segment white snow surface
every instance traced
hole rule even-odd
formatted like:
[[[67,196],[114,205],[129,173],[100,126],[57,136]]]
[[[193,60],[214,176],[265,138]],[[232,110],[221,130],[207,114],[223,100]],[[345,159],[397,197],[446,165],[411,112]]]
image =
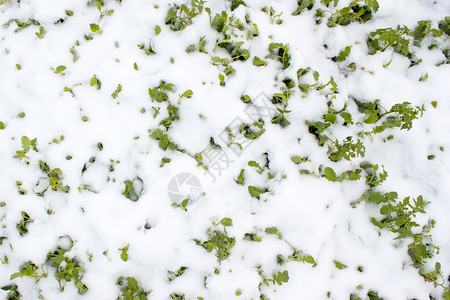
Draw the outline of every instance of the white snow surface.
[[[437,223],[431,234],[440,251],[426,266],[430,268],[440,261],[445,281],[450,273],[450,151],[450,100],[450,67],[441,51],[416,48],[414,53],[424,61],[411,68],[409,59],[389,49],[369,56],[366,41],[368,33],[376,29],[404,25],[414,29],[418,20],[431,20],[434,26],[450,13],[450,4],[443,0],[378,0],[380,8],[371,21],[329,28],[325,21],[316,26],[313,10],[292,17],[297,1],[247,0],[232,13],[242,21],[247,13],[259,29],[259,36],[244,42],[251,54],[250,59],[231,63],[236,72],[226,79],[226,86],[220,86],[218,76],[222,69],[211,64],[211,56],[229,57],[228,52],[214,46],[220,34],[209,25],[213,16],[223,10],[230,12],[230,1],[210,0],[204,5],[211,8],[211,18],[205,10],[184,31],[172,31],[164,22],[170,2],[141,0],[105,1],[102,11],[113,9],[115,13],[101,17],[97,7],[82,0],[23,0],[18,4],[0,5],[0,25],[17,18],[22,21],[35,18],[45,29],[44,38],[37,38],[38,26],[32,25],[19,31],[15,23],[0,28],[0,119],[6,126],[0,133],[0,188],[0,236],[5,237],[0,247],[0,258],[9,262],[0,265],[0,287],[16,284],[23,299],[116,299],[121,292],[115,282],[119,276],[136,278],[150,299],[170,299],[171,294],[184,294],[187,299],[259,299],[261,293],[271,299],[328,299],[349,299],[350,293],[365,298],[370,290],[385,299],[429,299],[429,294],[440,299],[443,290],[423,280],[406,251],[411,239],[394,240],[396,235],[371,223],[370,218],[379,216],[379,207],[359,199],[368,189],[363,178],[357,181],[331,182],[320,176],[299,174],[300,166],[291,161],[292,156],[308,157],[311,170],[331,165],[338,174],[365,161],[383,165],[390,177],[377,189],[382,192],[397,191],[400,199],[422,195],[429,203],[425,215],[419,214],[416,220],[422,227],[433,218]],[[284,77],[297,79],[297,69],[307,67],[318,71],[323,84],[332,76],[340,89],[333,104],[338,111],[346,103],[356,119],[357,109],[353,98],[369,102],[379,98],[384,108],[406,101],[427,110],[409,131],[393,128],[373,138],[365,137],[366,157],[333,163],[308,129],[305,121],[320,121],[327,112],[328,97],[312,90],[305,98],[297,87],[290,101],[287,117],[291,124],[284,128],[265,118],[264,133],[237,156],[220,137],[237,117],[242,122],[253,122],[246,113],[250,106],[239,99],[244,93],[263,102],[279,91]],[[180,118],[165,133],[186,152],[162,150],[149,135],[167,115],[167,103],[152,102],[147,90],[158,85],[162,79],[175,85],[175,93],[169,93],[171,103],[178,106]],[[64,282],[64,291],[60,292],[54,269],[46,262],[47,254],[67,245],[67,236],[74,242],[66,257],[76,257],[85,271],[82,281],[88,288],[87,294],[79,295],[72,282]],[[184,210],[173,206],[168,194],[168,182],[179,173],[191,173],[200,180],[202,194]],[[219,263],[214,253],[196,244],[195,240],[206,241],[208,228],[224,231],[223,225],[213,226],[226,216],[234,222],[225,231],[236,240],[229,257]],[[43,197],[36,195],[37,183],[48,179],[39,167],[39,159],[63,171],[62,182],[71,187],[68,193],[48,190]],[[191,156],[208,148],[211,136],[222,148],[229,162],[219,171],[211,164],[207,173]],[[284,71],[277,60],[265,57],[270,42],[289,44],[291,65]],[[25,277],[9,280],[29,260],[49,274],[38,281]],[[289,256],[293,251],[285,241],[315,259],[317,266],[295,261],[277,265],[277,255]],[[126,180],[138,179],[144,183],[138,201],[131,201],[123,195]],[[357,71],[344,73],[343,64],[330,60],[349,44],[353,47],[346,64],[356,62]],[[29,150],[25,159],[13,158],[21,146],[21,137],[37,138],[37,151]],[[258,271],[260,265],[266,279],[283,270],[290,272],[288,283],[264,285]],[[283,13],[281,25],[271,24],[269,17],[261,10],[265,5]],[[205,36],[207,53],[186,53],[189,44],[196,44]],[[27,225],[28,233],[21,235],[15,226],[22,220],[21,212],[26,212],[33,221]],[[334,126],[332,134],[342,140],[352,131],[344,126]],[[249,194],[248,185],[269,189],[257,199]],[[269,161],[269,167],[261,174],[247,164],[251,159],[263,166]],[[168,271],[176,271],[183,266],[188,269],[180,276],[169,282]],[[277,227],[284,240],[263,232],[268,227]],[[101,32],[92,34],[93,40],[86,40],[92,23],[99,24]],[[259,242],[243,240],[245,233],[255,233],[263,239]],[[264,68],[252,64],[253,55],[269,62]],[[156,55],[147,55],[137,44],[151,45]],[[241,169],[245,169],[245,186],[235,183]],[[178,101],[178,95],[189,89],[193,91],[192,97]],[[122,261],[119,249],[127,245],[129,260]],[[89,84],[94,74],[101,82],[101,90]],[[115,100],[111,96],[119,83],[123,89]],[[68,67],[60,75],[53,72],[60,64]],[[80,58],[74,62],[70,50],[73,46]],[[159,116],[153,117],[152,106],[161,107]],[[21,182],[25,195],[18,194],[17,181]],[[348,266],[344,269],[335,268],[335,260]],[[171,162],[160,167],[162,158],[170,158]],[[340,1],[338,8],[348,5],[351,1]],[[390,134],[395,135],[392,141],[382,141]],[[157,24],[162,29],[159,35],[154,34]],[[0,290],[0,297],[6,298],[7,291]],[[73,11],[73,16],[66,16],[65,10]],[[429,79],[418,82],[427,73]]]

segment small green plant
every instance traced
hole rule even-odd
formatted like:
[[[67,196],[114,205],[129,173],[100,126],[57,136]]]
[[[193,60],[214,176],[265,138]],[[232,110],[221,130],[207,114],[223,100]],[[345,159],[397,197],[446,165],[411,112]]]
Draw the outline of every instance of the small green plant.
[[[384,52],[387,48],[391,47],[397,52],[407,57],[410,53],[409,44],[410,42],[408,37],[411,33],[411,31],[408,27],[404,26],[402,27],[398,26],[397,29],[389,28],[384,28],[375,30],[377,31],[370,32],[369,36],[367,40],[367,44],[369,48],[369,55],[373,55],[379,51]]]
[[[168,274],[168,278],[167,278],[169,282],[173,281],[175,279],[180,276],[184,274],[184,273],[187,269],[187,267],[183,266],[176,271],[172,271],[168,270],[167,272]]]
[[[1,289],[5,291],[8,291],[8,293],[6,296],[6,300],[19,300],[21,299],[21,295],[18,290],[18,286],[16,285],[6,285],[8,286],[3,286]],[[2,4],[4,4],[0,2],[0,6]]]
[[[245,183],[245,179],[244,174],[245,170],[243,169],[242,168],[238,176],[235,180],[236,183],[242,185],[246,184]]]
[[[22,267],[19,272],[14,273],[10,276],[10,280],[15,280],[13,279],[18,278],[27,277],[35,279],[35,282],[37,282],[42,278],[47,277],[47,275],[44,271],[41,275],[38,271],[39,267],[34,264],[33,262],[29,261],[22,266]]]
[[[333,260],[333,262],[336,268],[341,270],[347,268],[348,266],[336,260]]]
[[[251,196],[255,198],[260,199],[261,194],[268,192],[268,190],[264,188],[259,188],[255,186],[250,186],[252,185],[248,186],[248,191]]]
[[[432,35],[435,37],[439,37],[443,35],[444,33],[443,31],[435,28],[432,28],[432,24],[431,21],[427,20],[420,20],[422,21],[418,21],[418,25],[412,33],[413,41],[414,46],[418,46],[424,41],[427,36]]]
[[[367,5],[360,5],[356,0],[349,6],[336,11],[329,17],[327,25],[329,27],[334,27],[338,25],[343,26],[349,25],[350,23],[355,22],[363,23],[371,19],[372,19],[373,13],[378,10],[378,4],[376,0],[365,1],[369,4]]]
[[[119,288],[120,290],[120,294],[117,299],[120,300],[148,300],[147,295],[152,291],[146,291],[142,289],[139,285],[138,281],[133,277],[129,276],[125,279],[122,276],[117,279],[116,284]]]
[[[361,157],[365,157],[365,147],[362,142],[358,139],[354,142],[352,136],[347,136],[341,144],[337,139],[334,141],[330,140],[331,143],[328,148],[329,159],[334,162],[338,162],[342,159],[349,161],[357,156]]]
[[[116,89],[111,95],[112,98],[116,99],[121,91],[122,91],[122,85],[120,84],[118,84]]]
[[[181,202],[177,204],[178,203],[172,203],[172,205],[170,206],[174,207],[179,208],[186,212],[187,212],[187,206],[189,202],[189,198],[182,200]]]
[[[16,226],[16,227],[18,230],[20,235],[23,236],[28,233],[28,224],[33,222],[33,221],[29,215],[24,211],[22,211],[21,214],[22,215],[22,219]]]
[[[45,33],[44,27],[42,26],[40,26],[39,29],[39,31],[35,33],[38,38],[41,39],[44,37]]]
[[[267,64],[267,62],[263,60],[262,61],[259,57],[255,56],[253,59],[253,65],[254,65],[258,67],[262,66],[266,66]]]
[[[288,44],[276,43],[270,43],[268,49],[270,54],[266,57],[270,57],[275,58],[281,62],[283,67],[281,68],[286,69],[290,66],[290,60],[291,58],[289,52],[289,46]]]
[[[313,265],[311,266],[316,268],[317,264],[315,260],[311,255],[307,254],[293,246],[293,245],[283,238],[283,237],[280,231],[275,227],[268,227],[264,229],[266,234],[274,235],[280,240],[284,241],[292,250],[293,251],[291,255],[289,255],[286,259],[283,255],[279,254],[277,257],[277,262],[280,266],[286,263],[292,261],[306,263]]]
[[[67,257],[66,254],[70,249],[68,250],[58,247],[55,251],[47,254],[47,261],[55,270],[55,277],[58,282],[61,293],[64,291],[64,283],[70,282],[72,281],[75,286],[78,290],[78,294],[83,295],[88,291],[88,287],[81,281],[85,270],[80,266],[80,262],[76,259]]]
[[[66,67],[64,65],[60,65],[55,69],[54,73],[57,74],[62,74],[60,73],[64,74],[65,73],[61,73],[66,70]]]
[[[44,196],[45,193],[50,187],[52,191],[60,191],[66,193],[70,192],[70,187],[66,185],[63,184],[62,179],[63,174],[62,170],[58,168],[50,169],[50,168],[47,163],[41,160],[39,160],[39,164],[40,170],[48,176],[49,182],[47,186],[42,191],[37,193],[38,196]]]
[[[121,256],[122,261],[127,262],[128,260],[128,252],[129,244],[127,244],[127,245],[123,247],[118,249],[120,252],[121,250],[120,258]]]
[[[250,124],[243,124],[239,126],[239,133],[243,133],[244,137],[248,139],[253,140],[258,138],[265,132],[264,125],[264,121],[262,119]]]
[[[394,105],[388,110],[382,107],[379,100],[375,100],[374,102],[357,103],[361,111],[363,111],[367,116],[363,123],[368,124],[373,124],[383,119],[381,125],[375,126],[371,132],[367,134],[377,134],[382,132],[389,128],[398,127],[402,130],[405,129],[409,131],[412,127],[413,121],[422,117],[425,110],[424,105],[414,107],[408,102],[399,103]]]
[[[232,220],[229,218],[224,218],[218,223],[213,223],[213,227],[208,228],[207,231],[208,240],[202,242],[199,240],[195,240],[197,245],[201,246],[209,252],[215,251],[215,255],[219,263],[227,259],[230,255],[230,250],[234,247],[235,243],[235,237],[229,237],[225,227],[232,226]],[[223,225],[223,232],[216,227],[219,225]]]
[[[287,270],[281,272],[281,271],[272,274],[272,278],[270,279],[264,277],[262,268],[260,267],[262,266],[258,266],[257,269],[258,269],[258,273],[262,279],[262,283],[261,281],[260,286],[264,283],[267,287],[268,286],[271,284],[276,285],[274,284],[281,285],[289,281],[289,275]]]
[[[165,24],[169,26],[172,31],[182,31],[188,26],[192,24],[194,18],[198,15],[202,13],[204,5],[207,1],[199,0],[191,0],[189,4],[185,4],[179,5],[175,4],[171,5],[169,9],[165,20]]]
[[[149,130],[150,136],[153,139],[157,141],[160,148],[161,149],[165,151],[168,149],[173,151],[175,150],[179,150],[178,145],[171,141],[166,133],[162,130],[158,128],[158,129],[153,130]]]
[[[37,138],[35,138],[31,140],[26,136],[22,136],[21,141],[22,150],[17,150],[15,155],[14,158],[20,158],[18,159],[28,158],[26,155],[29,151],[31,149],[37,152],[38,152],[37,145]],[[30,162],[26,161],[27,164]]]
[[[155,55],[156,53],[153,49],[151,44],[150,42],[147,48],[143,42],[142,44],[138,44],[137,47],[140,49],[144,50],[144,51],[146,55]]]
[[[139,199],[141,195],[141,190],[137,187],[135,187],[135,183],[139,183],[139,185],[142,185],[142,178],[141,180],[138,176],[134,181],[129,180],[125,180],[124,182],[125,186],[125,189],[123,193],[121,194],[123,195],[128,199],[134,202],[139,200]]]
[[[277,14],[275,10],[271,5],[270,8],[264,7],[260,10],[266,13],[269,17],[272,25],[274,23],[278,25],[282,24],[283,20],[282,22],[281,16],[283,12],[281,12]]]
[[[94,87],[95,85],[99,91],[101,88],[101,82],[97,77],[95,74],[90,80],[90,86]]]
[[[261,174],[264,172],[264,168],[261,167],[258,162],[254,161],[249,161],[247,166],[254,167],[260,175]]]
[[[350,54],[351,50],[351,46],[347,46],[343,49],[345,50],[340,51],[340,53],[336,56],[332,57],[332,61],[337,62],[341,62],[345,61]]]

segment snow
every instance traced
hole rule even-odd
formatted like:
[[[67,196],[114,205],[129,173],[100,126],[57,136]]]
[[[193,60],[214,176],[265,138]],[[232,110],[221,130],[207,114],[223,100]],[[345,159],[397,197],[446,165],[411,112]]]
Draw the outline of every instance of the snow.
[[[259,299],[261,293],[271,299],[326,299],[329,291],[331,299],[349,299],[351,293],[364,298],[369,291],[376,291],[385,299],[429,299],[430,294],[439,299],[443,290],[423,280],[407,252],[408,239],[394,240],[396,235],[371,223],[370,218],[380,216],[378,206],[360,199],[368,188],[363,179],[356,181],[331,182],[320,176],[299,174],[301,168],[316,172],[330,166],[339,174],[367,162],[383,165],[390,177],[377,189],[381,192],[397,191],[400,199],[422,195],[429,203],[426,215],[418,214],[416,220],[422,226],[434,219],[433,244],[440,246],[440,253],[428,261],[427,271],[439,260],[445,280],[450,273],[449,202],[450,159],[448,135],[450,106],[448,101],[450,68],[441,50],[414,47],[414,54],[424,61],[412,67],[410,60],[390,49],[368,56],[367,34],[376,29],[406,25],[413,29],[419,20],[431,20],[435,27],[450,11],[447,1],[404,0],[399,1],[379,0],[380,8],[371,21],[332,28],[315,24],[314,9],[292,17],[297,1],[246,1],[232,13],[243,21],[247,13],[259,29],[259,36],[246,41],[244,31],[237,31],[251,55],[249,60],[232,62],[235,73],[227,78],[225,88],[218,84],[222,68],[211,64],[212,56],[231,57],[214,43],[222,38],[210,25],[212,16],[226,9],[231,16],[229,0],[210,0],[204,5],[211,8],[211,17],[203,10],[184,31],[172,31],[164,22],[170,3],[163,1],[105,1],[102,11],[114,9],[114,14],[101,16],[95,5],[82,1],[23,0],[19,3],[0,4],[0,24],[13,19],[39,21],[46,31],[42,40],[36,36],[39,26],[32,25],[17,32],[15,22],[0,28],[0,119],[7,127],[0,131],[0,204],[0,236],[5,238],[0,246],[0,287],[16,284],[23,299],[116,299],[121,293],[116,283],[118,277],[134,276],[150,299],[169,299],[172,293],[184,294],[187,299]],[[366,156],[352,161],[330,162],[326,147],[318,147],[316,138],[308,130],[305,121],[321,121],[328,110],[327,102],[332,101],[336,112],[346,107],[354,115],[355,127],[333,126],[329,132],[340,140],[366,127],[352,98],[369,102],[379,98],[384,108],[406,101],[426,108],[423,118],[414,121],[412,130],[389,129],[373,138],[365,137]],[[296,80],[298,68],[312,69],[303,81],[313,83],[312,71],[318,71],[321,85],[333,77],[340,89],[334,98],[313,90],[304,97],[297,87],[289,103],[287,118],[292,125],[285,127],[270,123],[274,113],[270,95],[280,92],[285,77]],[[166,133],[183,151],[163,151],[149,135],[167,115],[167,103],[152,102],[147,90],[159,85],[162,80],[175,85],[174,93],[169,92],[171,104],[179,107],[180,120],[174,122]],[[244,104],[239,98],[249,94],[254,104],[272,106],[271,117],[263,116],[265,133],[249,143],[237,155],[227,144],[227,127],[238,122],[255,123],[255,105]],[[82,281],[90,289],[82,296],[71,282],[64,282],[64,291],[60,291],[54,270],[46,259],[59,246],[69,250],[65,256],[77,259],[85,270]],[[202,194],[184,209],[173,207],[168,191],[170,181],[180,173],[193,174],[200,181]],[[226,233],[236,240],[228,258],[219,263],[215,255],[196,243],[206,241],[208,228]],[[220,146],[227,165],[219,171],[212,164],[207,172],[192,156],[210,147],[210,137]],[[63,171],[62,183],[70,186],[70,193],[48,190],[43,197],[35,195],[48,185],[48,176],[39,169],[39,160]],[[276,59],[266,58],[268,46],[271,42],[289,44],[292,65],[284,71]],[[49,274],[37,282],[26,277],[9,280],[29,260]],[[318,266],[296,261],[276,264],[279,253],[286,258],[294,252],[290,245],[314,258]],[[288,270],[289,282],[266,287],[258,273],[258,265],[267,280],[278,272]],[[21,146],[21,136],[37,139],[37,151],[30,149],[24,159],[13,158]],[[126,180],[134,181],[136,189],[142,190],[137,201],[132,201],[124,195]],[[284,22],[280,25],[272,24],[261,8],[272,5]],[[21,236],[16,226],[22,219],[21,212],[27,212],[33,222],[27,225],[28,233]],[[206,53],[186,53],[188,46],[199,42],[203,36],[207,42]],[[330,59],[351,44],[352,49],[346,63],[335,63]],[[248,185],[269,190],[257,199],[249,194]],[[183,274],[169,282],[168,271],[176,272],[181,266],[188,267]],[[264,68],[252,64],[253,55],[269,62]],[[156,55],[147,55],[137,44],[151,45]],[[308,162],[297,165],[290,160],[292,156],[308,157]],[[267,227],[276,227],[284,239],[264,232]],[[253,159],[265,170],[261,174],[247,163]],[[248,232],[263,238],[260,242],[244,240]],[[179,101],[179,95],[190,88],[194,96]],[[101,82],[101,89],[89,85],[94,74]],[[232,219],[233,226],[215,225],[226,217]],[[234,182],[244,168],[245,186]],[[123,262],[120,249],[127,245],[129,259]],[[358,68],[353,72],[343,69],[349,62],[355,62]],[[90,32],[91,23],[100,25],[101,33]],[[111,96],[119,83],[123,88],[116,99]],[[19,195],[16,181],[20,181],[27,194]],[[60,75],[54,72],[59,64],[68,67]],[[152,106],[161,107],[159,116],[154,119]],[[338,9],[349,5],[351,1],[339,1]],[[336,268],[334,260],[347,265],[345,269]],[[79,59],[75,61],[70,49],[75,49]],[[391,134],[395,135],[392,141],[382,141]],[[160,167],[162,158],[172,161]],[[0,297],[6,297],[8,291],[0,290]],[[203,158],[215,153],[204,151]],[[157,24],[162,32],[154,34]],[[92,33],[93,40],[84,39]],[[427,74],[429,79],[418,82]]]

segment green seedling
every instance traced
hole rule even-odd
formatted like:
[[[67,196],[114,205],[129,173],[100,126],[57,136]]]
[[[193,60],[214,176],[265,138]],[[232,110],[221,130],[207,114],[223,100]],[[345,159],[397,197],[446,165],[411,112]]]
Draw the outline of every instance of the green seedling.
[[[281,62],[283,67],[283,70],[288,68],[290,65],[290,60],[291,58],[289,52],[289,46],[288,44],[276,43],[270,43],[268,49],[270,54],[266,57],[270,57],[275,58]]]
[[[65,73],[61,73],[65,70],[66,70],[66,66],[60,65],[58,66],[57,66],[54,72],[56,74],[62,74],[60,73],[64,74]]]
[[[45,33],[44,27],[42,26],[40,26],[39,29],[39,31],[35,33],[38,38],[41,39],[44,37]]]
[[[187,212],[187,206],[189,203],[189,198],[182,200],[179,204],[175,203],[171,203],[173,204],[170,206],[174,207],[179,208],[186,212]]]
[[[350,54],[351,50],[351,46],[347,46],[343,49],[345,50],[340,51],[340,53],[336,56],[332,58],[332,61],[337,62],[341,62],[345,61]]]
[[[289,281],[289,275],[287,270],[286,270],[282,272],[279,271],[279,272],[272,274],[272,279],[268,279],[264,277],[263,272],[261,266],[258,266],[257,269],[258,269],[258,273],[262,279],[262,283],[261,281],[260,285],[261,286],[263,282],[266,286],[269,286],[271,284],[276,285],[274,284],[281,285]]]
[[[372,10],[375,6],[378,10],[378,4],[376,0],[370,0],[369,3],[373,3],[372,8],[367,5],[361,5],[354,2],[349,6],[336,11],[329,17],[327,25],[329,27],[334,27],[338,25],[343,26],[348,25],[353,22],[363,23],[373,18],[373,12],[377,12]]]
[[[155,55],[156,53],[153,49],[151,45],[151,42],[147,48],[145,44],[139,44],[136,46],[140,49],[144,50],[145,54],[148,55]]]
[[[120,300],[148,300],[147,295],[152,291],[146,291],[142,289],[139,285],[138,281],[133,277],[128,276],[125,280],[122,276],[117,279],[116,284],[119,288],[120,290],[120,294],[117,299]]]
[[[172,271],[168,270],[167,272],[168,274],[168,278],[166,279],[170,282],[177,278],[178,277],[184,274],[184,272],[189,268],[182,266],[176,271]]]
[[[92,87],[96,86],[99,91],[101,88],[101,82],[97,77],[95,74],[90,80],[90,86]]]
[[[255,242],[261,242],[262,238],[263,237],[259,237],[256,233],[245,233],[243,239],[243,240]]]
[[[15,280],[13,279],[18,278],[27,277],[32,278],[37,282],[42,278],[48,277],[47,276],[47,275],[44,271],[41,275],[38,271],[39,267],[34,264],[33,262],[29,261],[24,264],[24,265],[20,270],[19,272],[14,273],[10,276],[10,280]]]
[[[243,0],[230,0],[231,2],[231,11],[233,11],[240,5],[247,6]]]
[[[153,139],[157,141],[160,148],[161,149],[165,151],[168,149],[173,151],[175,150],[179,150],[178,145],[171,141],[166,133],[162,130],[158,128],[158,129],[153,130],[149,130],[150,136]]]
[[[368,163],[361,163],[360,166],[367,173],[366,180],[366,184],[370,187],[378,186],[379,185],[387,179],[388,175],[389,174],[385,171],[383,166],[381,166],[382,170],[383,171],[379,170],[379,167],[376,163],[375,165]]]
[[[175,4],[171,5],[169,9],[165,20],[165,24],[169,26],[172,31],[182,31],[188,26],[192,24],[194,18],[198,15],[202,13],[204,5],[207,1],[199,0],[191,0],[189,4],[185,4],[179,5]]]
[[[272,6],[270,8],[264,7],[260,10],[266,13],[269,17],[272,25],[274,23],[278,25],[282,24],[281,16],[283,12],[281,12],[277,14]]]
[[[39,160],[39,166],[41,171],[48,176],[49,182],[49,183],[41,192],[35,193],[39,196],[43,197],[48,188],[51,188],[52,191],[60,191],[66,193],[70,192],[70,187],[66,185],[63,184],[62,180],[63,174],[62,170],[58,168],[50,169],[50,168],[47,163],[41,160]]]
[[[328,147],[327,153],[329,154],[329,159],[334,162],[338,162],[342,159],[349,161],[354,158],[359,156],[360,157],[365,157],[365,147],[362,142],[358,139],[354,142],[352,136],[347,136],[341,144],[337,139],[334,141],[330,139],[331,144]]]
[[[128,260],[128,255],[127,251],[128,253],[129,244],[128,244],[122,248],[117,249],[120,251],[121,251],[120,258],[121,256],[122,261],[127,262]]]
[[[267,64],[267,62],[263,60],[262,61],[259,57],[255,56],[253,59],[253,65],[258,66],[256,67],[266,66]]]
[[[408,27],[404,26],[402,27],[398,26],[397,29],[389,28],[384,28],[375,30],[377,31],[370,32],[369,36],[367,40],[367,44],[369,48],[369,55],[373,55],[379,51],[384,52],[387,48],[391,47],[397,52],[407,57],[410,53],[408,35],[410,35],[411,31]]]
[[[263,167],[262,169],[261,166],[255,161],[249,161],[248,164],[248,166],[253,167],[256,169],[259,174],[262,174],[264,171]]]
[[[235,180],[236,183],[242,185],[246,184],[245,183],[245,179],[244,174],[245,170],[243,169],[241,169],[241,170],[238,177]]]
[[[18,158],[20,159],[25,158],[29,158],[25,155],[29,152],[30,149],[36,151],[34,152],[38,152],[37,145],[37,138],[35,138],[31,140],[26,136],[22,136],[21,141],[22,150],[17,150],[15,155],[14,158]],[[30,164],[28,163],[30,162],[26,161],[27,164]]]
[[[116,89],[111,95],[112,98],[115,99],[117,98],[119,94],[122,90],[122,85],[120,84],[118,84]]]
[[[347,268],[348,266],[336,260],[333,260],[333,262],[336,268],[341,270]]]
[[[8,293],[6,296],[6,300],[18,300],[22,299],[21,296],[21,295],[18,290],[18,286],[16,285],[6,285],[8,286],[3,286],[1,289],[8,292]],[[2,4],[4,4],[0,2],[0,6]]]
[[[219,263],[227,259],[230,255],[230,250],[234,247],[235,243],[235,237],[229,237],[226,230],[226,226],[232,226],[232,220],[229,218],[224,218],[218,223],[213,223],[214,228],[208,228],[207,233],[208,239],[204,242],[198,241],[200,240],[195,240],[197,245],[201,246],[209,252],[215,251],[215,255]],[[223,225],[223,232],[216,227],[219,225]]]
[[[28,233],[28,224],[33,222],[33,221],[29,215],[26,212],[22,211],[21,213],[22,217],[22,219],[16,226],[16,227],[18,230],[20,235],[23,236]]]
[[[311,10],[314,6],[315,4],[315,0],[299,0],[298,3],[298,7],[296,11],[291,14],[294,15],[300,15],[303,11],[307,10]]]
[[[64,290],[64,283],[70,282],[72,281],[74,285],[78,290],[78,294],[83,295],[88,291],[88,287],[81,281],[85,270],[80,266],[80,262],[76,259],[67,257],[66,254],[70,249],[68,250],[58,247],[55,251],[47,254],[47,261],[55,270],[55,277],[58,282],[60,291],[63,292]]]
[[[250,124],[243,124],[239,126],[239,133],[243,133],[244,137],[251,140],[259,138],[265,131],[264,126],[264,121],[262,119]]]
[[[137,187],[134,186],[135,183],[139,183],[139,185],[142,185],[143,183],[142,178],[141,180],[138,176],[134,181],[126,180],[124,181],[125,187],[125,189],[123,193],[121,194],[123,195],[128,199],[134,202],[139,200],[142,190]]]

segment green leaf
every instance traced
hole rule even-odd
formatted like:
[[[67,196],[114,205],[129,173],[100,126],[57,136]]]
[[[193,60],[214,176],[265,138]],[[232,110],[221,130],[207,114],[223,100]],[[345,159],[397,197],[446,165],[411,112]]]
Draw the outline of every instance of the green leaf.
[[[336,260],[333,261],[336,267],[336,268],[340,269],[344,269],[348,267],[348,266]]]
[[[20,272],[15,272],[17,273],[13,273],[10,277],[10,280],[13,280],[17,278],[25,276]]]
[[[324,170],[324,174],[326,179],[329,181],[334,181],[332,182],[338,181],[338,179],[335,172],[332,168],[328,167],[327,166]]]
[[[28,151],[31,145],[31,143],[30,139],[26,136],[22,136],[21,140],[22,146],[22,148],[26,151]]]
[[[314,268],[317,264],[314,258],[310,255],[307,255],[303,257],[303,259],[305,262],[313,265]]]
[[[261,195],[261,190],[258,188],[254,186],[248,186],[248,191],[252,197],[259,198],[260,193]]]
[[[267,64],[267,62],[262,60],[258,57],[255,56],[253,59],[253,65],[258,66],[258,67],[261,66],[266,66]]]
[[[2,130],[6,128],[5,124],[1,121],[0,122],[0,130]]]
[[[182,93],[180,97],[183,98],[189,98],[193,95],[193,91],[189,89]]]
[[[98,24],[92,23],[90,25],[90,30],[94,33],[96,33],[100,31],[100,26]]]
[[[237,184],[244,185],[245,183],[244,172],[246,171],[243,169],[242,168],[239,175],[235,180],[235,181]]]
[[[379,8],[379,4],[377,0],[365,0],[367,6],[372,9],[372,11],[376,13],[377,12]]]
[[[129,245],[127,245],[124,247],[119,249],[120,252],[121,250],[121,254],[120,256],[123,262],[124,260],[124,262],[128,261],[128,253],[127,253]]]
[[[98,81],[96,77],[96,75],[95,75],[91,78],[90,82],[90,86],[96,86]]]
[[[156,25],[155,30],[155,34],[156,36],[160,34],[161,30],[161,27],[158,25]]]
[[[267,227],[269,228],[265,228],[265,233],[270,234],[279,235],[280,233],[276,227]]]
[[[372,124],[376,122],[379,118],[378,114],[377,113],[373,113],[363,121],[365,122],[364,123],[368,124]]]
[[[380,208],[380,214],[384,215],[388,215],[389,213],[394,212],[394,211],[393,207],[389,204],[385,205]]]
[[[346,112],[341,112],[340,115],[344,120],[347,124],[348,123],[352,125],[353,124],[352,115],[350,113]]]
[[[299,164],[303,162],[306,162],[307,159],[305,158],[303,158],[299,156],[293,156],[292,158],[291,156],[291,160],[296,164]]]
[[[282,272],[278,272],[276,276],[276,282],[278,285],[282,285],[282,283],[287,283],[289,279],[289,275],[287,270],[286,270]]]
[[[219,222],[224,226],[233,226],[232,219],[230,218],[224,217],[226,218],[224,218]]]
[[[59,74],[65,70],[66,70],[66,67],[63,65],[59,65],[54,72],[55,74]]]

